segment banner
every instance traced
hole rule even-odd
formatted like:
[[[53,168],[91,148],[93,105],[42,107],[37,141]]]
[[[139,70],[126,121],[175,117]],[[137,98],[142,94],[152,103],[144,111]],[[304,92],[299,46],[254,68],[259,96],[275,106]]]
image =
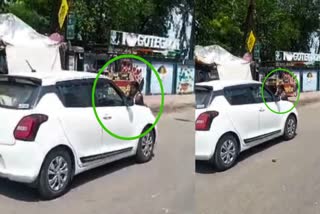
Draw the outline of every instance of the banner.
[[[178,94],[192,93],[194,89],[194,84],[195,70],[194,66],[180,65],[178,66],[177,79],[177,86],[176,90]]]
[[[173,50],[177,50],[181,49],[179,47],[180,43],[179,39],[174,39],[163,37],[154,36],[123,32],[119,31],[113,31],[112,29],[111,34],[110,41],[111,45],[118,46],[133,47],[148,48],[152,49]]]
[[[318,76],[316,71],[307,71],[303,72],[303,90],[304,92],[311,91],[316,91],[317,89],[317,81],[318,77],[316,76]]]
[[[275,55],[276,61],[282,61],[289,62],[293,61],[298,62],[307,62],[320,61],[320,54],[305,53],[295,52],[277,51],[276,51]]]
[[[170,94],[172,93],[173,77],[173,64],[171,63],[153,63],[153,65],[157,71],[162,81],[163,87],[164,87],[164,91],[166,94]],[[154,94],[160,94],[161,92],[159,83],[157,78],[153,71],[151,77],[151,93]]]

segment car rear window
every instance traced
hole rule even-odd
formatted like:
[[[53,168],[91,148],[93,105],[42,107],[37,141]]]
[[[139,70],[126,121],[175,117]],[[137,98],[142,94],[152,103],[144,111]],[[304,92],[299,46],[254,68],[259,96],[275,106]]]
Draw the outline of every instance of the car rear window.
[[[40,85],[31,80],[21,78],[9,77],[0,77],[0,107],[10,108],[17,109],[29,109],[33,108],[40,88]]]
[[[196,108],[199,109],[207,108],[211,103],[213,98],[213,88],[209,86],[197,86],[195,87],[196,99]]]

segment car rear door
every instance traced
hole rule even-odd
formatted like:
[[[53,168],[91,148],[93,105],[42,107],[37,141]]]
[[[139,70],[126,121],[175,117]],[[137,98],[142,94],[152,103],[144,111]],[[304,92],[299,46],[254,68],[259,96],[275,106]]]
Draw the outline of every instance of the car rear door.
[[[57,83],[57,87],[60,99],[61,99],[65,108],[59,113],[59,117],[64,130],[66,136],[73,147],[77,153],[82,162],[88,157],[101,153],[102,147],[101,143],[102,137],[102,129],[95,117],[93,111],[91,103],[91,91],[92,87],[93,79],[91,80],[77,80],[65,81]]]
[[[228,87],[224,89],[225,96],[230,105],[227,112],[232,123],[234,127],[240,135],[246,144],[250,144],[255,137],[259,134],[259,109],[260,105],[256,103],[253,97],[253,87],[250,85],[240,85],[238,86]]]
[[[33,79],[31,78],[0,75],[0,116],[1,120],[0,125],[0,145],[13,145],[15,142],[14,134],[13,134],[16,127],[20,120],[25,116],[30,115],[36,103],[37,98],[41,87],[41,80]]]

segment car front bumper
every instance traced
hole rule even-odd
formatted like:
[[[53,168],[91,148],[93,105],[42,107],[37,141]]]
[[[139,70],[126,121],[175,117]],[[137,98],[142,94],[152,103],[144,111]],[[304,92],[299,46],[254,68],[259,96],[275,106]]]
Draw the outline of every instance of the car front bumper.
[[[34,142],[22,142],[18,141],[13,145],[0,145],[0,177],[9,179],[13,181],[25,183],[33,183],[37,178],[40,171],[43,160],[45,155],[43,153],[39,148],[38,144]]]

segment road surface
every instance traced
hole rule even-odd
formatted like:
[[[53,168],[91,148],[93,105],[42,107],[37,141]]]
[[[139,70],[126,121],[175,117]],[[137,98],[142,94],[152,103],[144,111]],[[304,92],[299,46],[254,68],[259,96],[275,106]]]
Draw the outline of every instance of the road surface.
[[[303,214],[320,214],[320,134],[320,105],[316,105],[300,107],[299,112],[300,121],[298,134],[294,140],[287,142],[283,142],[279,140],[275,140],[252,149],[242,154],[240,158],[240,162],[233,168],[223,173],[217,173],[209,166],[201,162],[196,162],[196,209],[198,214]]]
[[[139,165],[130,159],[117,162],[85,173],[75,178],[71,191],[61,198],[48,202],[40,201],[36,193],[31,189],[23,185],[0,179],[0,213],[7,214],[19,213],[28,214],[40,213],[51,214],[64,213],[69,214],[73,213],[80,214],[101,214],[105,213],[112,214],[192,214],[195,212],[194,207],[194,152],[194,116],[193,109],[186,109],[179,113],[165,114],[160,121],[159,128],[159,143],[155,153],[154,159],[149,163]]]

